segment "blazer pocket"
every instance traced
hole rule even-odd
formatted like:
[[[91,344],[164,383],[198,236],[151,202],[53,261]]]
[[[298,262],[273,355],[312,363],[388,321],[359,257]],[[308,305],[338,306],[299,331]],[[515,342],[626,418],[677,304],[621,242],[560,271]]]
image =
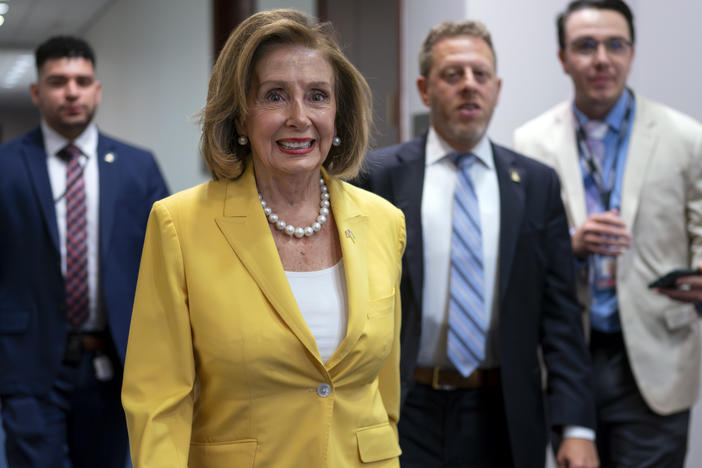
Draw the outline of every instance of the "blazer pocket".
[[[21,309],[6,309],[0,308],[0,333],[21,333],[26,331],[29,325],[30,311]]]
[[[383,423],[383,424],[360,429],[356,433],[360,458],[362,462],[367,463],[398,457],[402,452],[395,432],[389,423]]]
[[[378,299],[374,299],[369,301],[368,318],[372,318],[375,317],[389,314],[394,311],[394,306],[395,292],[393,288],[392,293],[385,297]]]
[[[693,306],[687,305],[676,307],[664,311],[663,317],[668,330],[673,331],[691,324],[696,321],[698,316]]]
[[[232,442],[212,443],[191,443],[188,466],[192,468],[208,468],[212,467],[233,468],[250,468],[254,466],[257,444],[257,439],[245,439]]]

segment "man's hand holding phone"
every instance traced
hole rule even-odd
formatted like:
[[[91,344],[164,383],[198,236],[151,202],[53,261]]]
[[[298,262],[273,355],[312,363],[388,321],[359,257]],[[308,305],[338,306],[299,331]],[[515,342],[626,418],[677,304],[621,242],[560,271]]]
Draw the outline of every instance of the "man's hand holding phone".
[[[697,265],[697,269],[686,269],[674,270],[650,283],[649,287],[653,289],[657,292],[679,301],[698,304],[702,304],[702,263]]]

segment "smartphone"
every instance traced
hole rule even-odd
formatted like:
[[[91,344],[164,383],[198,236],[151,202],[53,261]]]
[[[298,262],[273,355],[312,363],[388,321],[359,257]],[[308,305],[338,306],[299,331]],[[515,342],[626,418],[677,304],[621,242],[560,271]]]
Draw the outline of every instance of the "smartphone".
[[[688,276],[701,275],[702,273],[699,269],[675,269],[658,278],[652,282],[647,287],[652,288],[671,289],[676,288],[676,280],[681,277]]]

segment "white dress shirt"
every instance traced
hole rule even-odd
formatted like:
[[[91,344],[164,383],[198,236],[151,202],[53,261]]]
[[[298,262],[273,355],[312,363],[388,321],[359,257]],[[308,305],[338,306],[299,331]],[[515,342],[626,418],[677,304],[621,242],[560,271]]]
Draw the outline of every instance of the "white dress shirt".
[[[428,367],[439,366],[443,368],[452,367],[446,355],[449,291],[449,280],[454,190],[457,178],[457,168],[448,155],[455,152],[431,127],[428,134],[425,153],[425,172],[421,210],[424,257],[424,275],[422,317],[422,329],[417,365]],[[486,310],[491,311],[490,324],[487,331],[485,360],[480,368],[492,368],[499,365],[499,358],[496,332],[498,319],[496,293],[498,256],[500,229],[500,206],[499,189],[491,145],[485,136],[472,151],[479,159],[468,169],[474,185],[479,206],[483,249],[483,259],[485,290],[484,299]]]
[[[87,257],[89,303],[89,315],[85,322],[80,326],[80,331],[100,331],[105,329],[106,323],[106,317],[100,305],[99,288],[99,182],[97,158],[98,131],[95,124],[90,124],[83,133],[72,142],[66,139],[49,127],[43,119],[41,125],[49,175],[54,202],[58,230],[62,272],[65,278],[66,270],[66,202],[65,198],[67,162],[56,154],[70,143],[74,144],[83,153],[80,163],[84,170],[83,174],[85,183],[87,210]]]

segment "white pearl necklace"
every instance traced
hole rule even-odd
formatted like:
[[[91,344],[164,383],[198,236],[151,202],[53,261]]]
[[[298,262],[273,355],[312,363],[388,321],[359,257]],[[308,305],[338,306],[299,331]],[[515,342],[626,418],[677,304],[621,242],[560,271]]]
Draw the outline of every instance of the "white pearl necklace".
[[[305,227],[296,227],[280,219],[278,215],[272,212],[272,210],[263,199],[259,192],[258,197],[262,206],[269,223],[274,225],[277,230],[282,231],[286,234],[297,238],[308,237],[321,230],[323,224],[327,221],[330,205],[328,189],[323,178],[320,178],[320,191],[321,195],[319,215],[317,216],[316,221],[309,226]]]

